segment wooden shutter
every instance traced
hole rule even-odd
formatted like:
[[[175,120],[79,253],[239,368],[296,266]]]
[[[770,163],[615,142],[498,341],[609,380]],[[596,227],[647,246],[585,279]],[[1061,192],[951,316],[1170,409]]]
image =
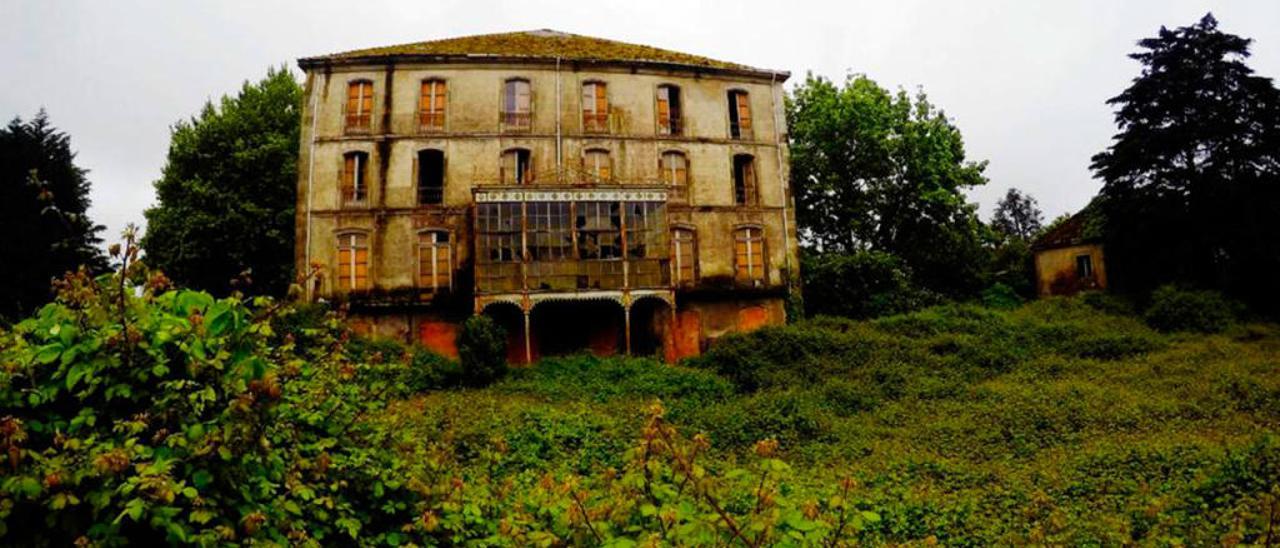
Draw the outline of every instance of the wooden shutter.
[[[355,178],[357,159],[357,155],[353,154],[349,154],[344,157],[344,165],[341,180],[341,195],[342,201],[355,201]]]
[[[751,131],[752,123],[749,101],[749,95],[745,92],[740,91],[735,93],[736,104],[738,116],[738,121],[741,131],[744,135]]]
[[[695,263],[695,239],[693,231],[685,229],[677,229],[673,231],[672,264],[676,283],[689,282],[694,281]]]
[[[531,91],[529,82],[523,81],[516,81],[516,111],[520,113],[529,113],[531,105]]]
[[[670,104],[669,97],[670,87],[662,86],[658,88],[657,106],[658,124],[661,133],[667,134],[671,132],[670,121]]]
[[[360,82],[353,82],[348,85],[346,113],[346,126],[353,126],[357,125],[359,117],[359,111],[361,106],[360,97]]]
[[[757,191],[756,179],[754,171],[754,160],[748,157],[743,166],[743,175],[745,202],[746,204],[755,205],[757,202],[756,190]]]

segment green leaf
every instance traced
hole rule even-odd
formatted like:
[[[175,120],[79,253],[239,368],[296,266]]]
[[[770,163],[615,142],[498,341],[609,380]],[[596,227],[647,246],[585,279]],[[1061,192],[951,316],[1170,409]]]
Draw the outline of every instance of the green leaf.
[[[213,478],[211,474],[206,470],[201,469],[196,471],[191,478],[193,483],[197,489],[203,489],[211,483]]]
[[[65,383],[68,390],[73,389],[83,378],[87,376],[90,371],[92,366],[84,362],[73,365],[68,371]]]
[[[44,345],[38,348],[35,354],[35,359],[36,363],[44,365],[56,361],[65,347],[61,343],[55,342]]]

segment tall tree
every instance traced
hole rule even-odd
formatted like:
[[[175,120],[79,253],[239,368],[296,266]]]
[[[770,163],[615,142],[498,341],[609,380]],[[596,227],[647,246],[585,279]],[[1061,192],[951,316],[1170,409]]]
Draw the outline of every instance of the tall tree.
[[[1142,64],[1141,73],[1123,93],[1110,100],[1120,130],[1109,149],[1093,157],[1094,175],[1104,181],[1102,192],[1110,273],[1117,286],[1142,293],[1161,283],[1180,282],[1224,289],[1263,308],[1280,308],[1280,293],[1274,280],[1280,268],[1280,157],[1280,94],[1269,79],[1257,76],[1243,61],[1248,57],[1251,40],[1223,32],[1211,13],[1192,26],[1169,30],[1162,27],[1157,36],[1139,41],[1140,51],[1129,56]]]
[[[106,269],[106,262],[99,245],[102,241],[98,235],[104,228],[91,222],[88,216],[90,183],[86,176],[87,171],[75,165],[69,136],[50,125],[47,114],[42,110],[26,123],[17,117],[0,131],[0,232],[3,236],[4,257],[0,261],[0,319],[13,319],[28,314],[49,300],[52,279],[83,264],[96,271]]]
[[[227,293],[241,273],[249,271],[253,292],[281,294],[293,279],[294,219],[302,89],[287,69],[269,70],[267,76],[257,83],[246,82],[236,97],[224,96],[218,105],[207,103],[198,117],[174,125],[167,161],[162,176],[155,184],[159,204],[145,212],[148,224],[142,243],[147,261],[181,284],[221,294]]]
[[[1043,215],[1035,198],[1015,188],[1009,188],[1005,196],[998,202],[992,221],[992,228],[1007,239],[1018,239],[1026,242],[1033,238],[1042,228]]]
[[[826,79],[810,75],[788,99],[787,109],[791,138],[792,179],[796,194],[798,221],[803,245],[822,252],[882,251],[902,258],[920,284],[948,295],[976,290],[985,269],[984,227],[977,219],[974,207],[966,203],[962,190],[986,183],[985,164],[967,161],[960,131],[921,93],[911,97],[904,91],[890,92],[863,75],[850,76],[841,87]]]

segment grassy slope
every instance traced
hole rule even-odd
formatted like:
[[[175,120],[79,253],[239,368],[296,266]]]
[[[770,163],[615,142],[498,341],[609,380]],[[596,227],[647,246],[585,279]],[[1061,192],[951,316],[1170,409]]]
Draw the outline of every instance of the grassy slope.
[[[707,431],[725,467],[759,438],[777,437],[809,489],[849,476],[859,479],[861,497],[884,517],[872,537],[893,542],[936,538],[955,544],[1039,541],[1113,543],[1174,537],[1193,542],[1219,542],[1234,529],[1263,530],[1276,493],[1280,445],[1274,438],[1280,417],[1280,329],[1267,325],[1242,326],[1222,335],[1162,335],[1129,317],[1103,313],[1078,300],[1049,300],[1008,312],[952,305],[870,322],[820,320],[731,338],[685,367],[663,367],[651,361],[581,357],[548,360],[485,390],[435,392],[396,404],[424,436],[447,436],[460,455],[476,454],[495,437],[503,437],[515,456],[506,466],[532,473],[545,468],[587,470],[614,465],[639,431],[644,403],[661,397],[675,422],[688,431]]]

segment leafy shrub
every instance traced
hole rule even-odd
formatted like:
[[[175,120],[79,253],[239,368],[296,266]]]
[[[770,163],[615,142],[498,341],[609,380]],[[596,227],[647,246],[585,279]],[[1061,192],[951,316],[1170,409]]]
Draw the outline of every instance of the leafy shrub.
[[[808,315],[830,315],[854,318],[865,318],[912,311],[937,302],[937,297],[913,286],[910,270],[900,259],[891,254],[873,251],[864,251],[851,254],[834,253],[805,256],[801,272],[804,279],[804,303]]]
[[[668,365],[652,359],[632,359],[621,357],[601,358],[587,353],[572,356],[547,358],[530,367],[513,370],[509,378],[494,388],[505,393],[527,393],[550,397],[561,400],[606,401],[625,398],[651,400],[655,398],[701,405],[728,398],[734,391],[733,385],[720,376],[706,371]]]
[[[458,347],[461,369],[461,380],[469,386],[484,386],[496,380],[507,372],[506,353],[506,334],[502,327],[490,317],[477,315],[469,318],[464,322],[458,340]]]
[[[1002,283],[996,283],[984,290],[982,294],[981,299],[984,305],[992,308],[1003,309],[1015,309],[1023,303],[1023,298],[1013,289],[1009,286]]]
[[[784,449],[791,448],[821,440],[831,432],[833,418],[821,396],[806,391],[790,390],[762,392],[698,410],[697,415],[685,417],[673,415],[671,419],[685,421],[708,433],[713,442],[731,448],[746,448],[763,439],[775,438]]]
[[[1150,303],[1144,315],[1148,324],[1161,331],[1193,331],[1205,333],[1215,333],[1223,331],[1235,321],[1235,312],[1232,304],[1215,291],[1199,291],[1182,289],[1170,284],[1159,288],[1153,292]]]

